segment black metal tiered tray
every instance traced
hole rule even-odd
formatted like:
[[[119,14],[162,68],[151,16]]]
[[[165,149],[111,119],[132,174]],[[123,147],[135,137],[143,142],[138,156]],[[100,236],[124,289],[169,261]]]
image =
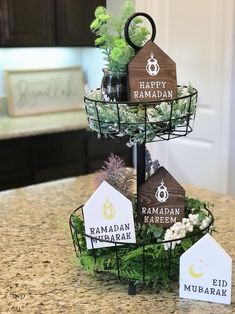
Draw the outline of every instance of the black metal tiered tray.
[[[178,86],[179,97],[173,100],[149,102],[111,101],[100,100],[96,95],[99,95],[99,91],[94,92],[92,97],[89,95],[84,98],[87,117],[90,129],[98,134],[101,138],[112,139],[125,142],[136,149],[137,201],[138,199],[138,188],[145,180],[145,144],[151,142],[175,139],[184,136],[192,132],[196,109],[197,95],[197,90],[191,87],[183,86]],[[161,269],[167,275],[168,279],[176,279],[178,275],[179,265],[179,258],[184,251],[174,244],[183,241],[190,241],[190,246],[203,236],[206,232],[211,232],[211,227],[214,221],[213,215],[209,210],[205,208],[206,215],[210,218],[210,222],[207,227],[187,235],[186,237],[167,241],[150,241],[148,240],[130,244],[119,242],[106,241],[87,235],[81,225],[75,223],[77,217],[83,218],[83,206],[80,206],[71,214],[69,222],[73,242],[76,254],[79,258],[82,265],[84,257],[90,266],[89,271],[100,272],[99,266],[101,252],[102,254],[102,263],[106,263],[105,272],[115,274],[119,279],[124,278],[129,280],[129,294],[135,294],[135,283],[140,282],[147,283],[156,280],[152,277],[152,271],[153,267]],[[155,257],[166,244],[168,244],[168,248],[161,259],[155,259],[155,264],[148,255],[150,250]],[[113,247],[98,249],[94,249],[94,241],[112,242]],[[127,255],[134,254],[129,265],[129,269],[123,269],[122,263]],[[91,241],[92,249],[86,250],[86,238]],[[132,271],[133,268],[138,269],[137,273]],[[104,256],[104,249],[106,252],[106,260]],[[135,256],[134,251],[139,253]]]

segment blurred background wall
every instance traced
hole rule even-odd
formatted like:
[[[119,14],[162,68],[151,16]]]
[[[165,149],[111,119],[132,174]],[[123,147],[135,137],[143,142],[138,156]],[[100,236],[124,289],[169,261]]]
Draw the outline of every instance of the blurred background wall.
[[[186,84],[191,83],[199,91],[199,103],[193,132],[185,138],[154,144],[149,144],[149,148],[154,156],[160,160],[179,181],[189,183],[216,191],[235,195],[235,128],[234,124],[235,116],[235,94],[234,90],[235,84],[235,49],[234,22],[235,12],[234,1],[230,0],[225,1],[221,0],[180,0],[176,1],[162,0],[135,0],[136,11],[149,13],[155,21],[157,28],[157,33],[155,41],[176,63],[177,67],[178,84]]]
[[[51,48],[0,48],[0,97],[5,95],[3,75],[3,70],[16,69],[25,69],[54,68],[76,66],[82,66],[86,82],[90,88],[95,88],[99,86],[102,75],[102,69],[104,65],[103,57],[99,49],[90,47],[84,48],[65,48],[58,48],[55,47]]]

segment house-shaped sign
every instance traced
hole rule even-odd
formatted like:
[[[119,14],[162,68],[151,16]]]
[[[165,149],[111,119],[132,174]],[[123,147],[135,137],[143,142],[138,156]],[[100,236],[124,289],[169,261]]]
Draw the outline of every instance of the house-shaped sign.
[[[143,101],[153,101],[170,100],[176,98],[177,92],[177,86],[176,65],[174,61],[164,52],[150,39],[137,53],[133,59],[129,62],[128,66],[129,96],[129,100],[134,101],[142,102]]]
[[[183,188],[164,167],[160,167],[152,176],[139,187],[138,194],[138,221],[142,223],[148,224],[152,224],[161,225],[168,228],[178,221],[181,221],[184,216],[185,200],[185,191]]]
[[[84,218],[87,249],[115,246],[115,243],[135,243],[136,241],[134,224],[132,202],[104,180],[83,207],[83,214]]]
[[[231,304],[231,289],[232,267],[232,259],[214,239],[213,239],[208,233],[204,236],[185,252],[180,258],[180,297],[183,298],[215,302],[226,304]]]

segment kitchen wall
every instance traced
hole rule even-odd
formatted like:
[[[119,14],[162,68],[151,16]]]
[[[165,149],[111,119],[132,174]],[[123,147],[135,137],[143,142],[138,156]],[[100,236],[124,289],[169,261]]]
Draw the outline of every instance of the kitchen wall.
[[[106,0],[107,5],[107,9],[113,13],[114,15],[118,15],[120,11],[120,9],[122,6],[125,0]]]
[[[176,1],[164,0],[135,0],[136,8],[138,12],[145,11],[152,16],[157,26],[157,34],[155,42],[176,62],[178,83],[183,84],[192,83],[199,91],[198,107],[193,132],[186,137],[172,141],[150,144],[152,153],[161,161],[180,182],[188,183],[223,193],[235,194],[235,129],[234,125],[235,115],[234,105],[235,99],[234,89],[235,71],[234,26],[235,8],[234,1],[230,0],[225,1],[221,0],[180,0]]]
[[[89,88],[93,89],[94,88],[99,87],[102,76],[102,68],[104,67],[103,56],[98,48],[56,48],[0,48],[0,97],[5,96],[3,72],[4,70],[15,69],[24,69],[47,68],[81,66],[84,72],[85,81]]]

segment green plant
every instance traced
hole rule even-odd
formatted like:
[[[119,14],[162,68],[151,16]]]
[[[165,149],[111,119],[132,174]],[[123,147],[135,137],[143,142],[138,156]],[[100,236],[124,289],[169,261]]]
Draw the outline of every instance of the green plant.
[[[186,236],[191,235],[191,237],[186,237],[181,241],[176,241],[174,247],[172,246],[170,250],[162,243],[168,230],[163,229],[161,226],[136,224],[136,237],[137,241],[136,245],[120,246],[95,249],[95,253],[91,250],[86,249],[84,230],[84,221],[75,214],[72,217],[72,222],[79,240],[81,251],[79,258],[80,265],[89,273],[99,272],[117,275],[121,278],[134,280],[137,283],[142,282],[156,286],[167,286],[172,279],[177,279],[179,268],[179,260],[180,256],[209,230],[209,226],[205,227],[203,224],[207,216],[211,221],[212,217],[205,211],[205,207],[209,208],[210,204],[204,202],[193,198],[186,198],[185,202],[186,208],[186,212],[188,216],[198,214],[198,224],[195,224],[193,230],[187,232]],[[204,229],[199,228],[203,226]]]
[[[90,27],[92,31],[97,37],[95,41],[95,45],[102,49],[102,50],[105,55],[106,66],[112,71],[115,72],[126,71],[126,67],[128,62],[134,57],[135,53],[134,49],[127,44],[124,37],[124,26],[129,16],[131,16],[134,12],[134,6],[132,1],[126,1],[123,6],[120,15],[116,17],[104,7],[100,6],[95,10],[95,18],[91,24]],[[146,40],[149,33],[147,29],[142,25],[142,19],[136,17],[132,22],[129,28],[129,35],[131,39],[135,44],[139,46],[143,44]]]

